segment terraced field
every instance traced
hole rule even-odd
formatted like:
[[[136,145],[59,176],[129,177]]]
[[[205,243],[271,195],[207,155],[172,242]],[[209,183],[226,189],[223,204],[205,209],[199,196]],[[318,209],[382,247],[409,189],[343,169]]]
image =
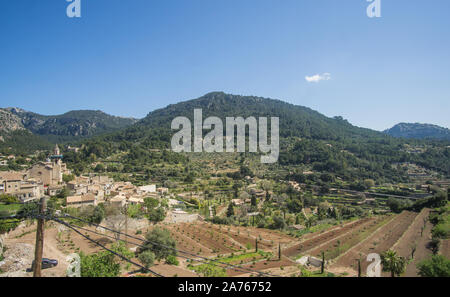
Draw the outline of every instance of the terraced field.
[[[258,249],[272,252],[278,249],[278,244],[288,244],[293,242],[295,238],[288,236],[277,231],[265,230],[254,228],[216,225],[203,222],[198,222],[194,223],[184,223],[164,226],[169,229],[177,243],[177,247],[182,250],[196,253],[203,256],[210,256],[225,255],[238,252],[243,252],[255,249],[256,240],[258,240]]]
[[[296,239],[277,231],[248,227],[225,226],[202,222],[191,223],[171,224],[165,226],[171,233],[176,242],[178,249],[204,257],[226,259],[226,257],[236,257],[240,260],[233,261],[225,260],[229,263],[252,270],[263,270],[297,265],[295,262],[285,257],[278,261],[278,250],[279,244],[287,245],[293,243]],[[253,273],[229,268],[225,270],[228,276],[235,276],[250,275]],[[249,258],[238,256],[244,254],[253,253],[255,250],[255,245],[256,239],[258,242],[258,251],[264,251],[268,256],[255,255]],[[193,260],[194,267],[202,264]]]
[[[324,251],[325,257],[328,261],[336,258],[366,238],[370,235],[376,230],[384,224],[388,223],[393,217],[387,216],[381,216],[372,219],[363,224],[356,226],[346,233],[336,237],[322,245],[316,247],[307,252],[308,254],[319,257]]]
[[[253,256],[249,258],[244,257],[232,263],[248,269],[262,271],[275,269],[280,273],[285,267],[296,270],[298,265],[294,260],[302,255],[307,255],[320,257],[323,251],[330,269],[353,271],[357,269],[356,259],[360,258],[364,259],[370,253],[381,253],[391,248],[396,249],[401,255],[406,257],[411,251],[410,242],[416,242],[423,247],[417,250],[417,257],[421,259],[428,254],[425,248],[426,239],[420,234],[429,210],[420,212],[420,214],[406,211],[398,215],[381,215],[352,221],[339,225],[333,226],[327,230],[306,234],[301,239],[292,237],[278,231],[248,227],[242,227],[219,225],[203,222],[175,224],[166,226],[170,231],[177,242],[177,248],[206,257],[224,259],[254,252],[255,248],[255,241],[258,240],[258,249],[272,256]],[[241,271],[229,267],[226,271],[227,276],[239,276],[256,275],[256,273]],[[282,256],[280,261],[278,258],[278,247],[282,246]],[[369,262],[362,261],[362,271],[364,272]],[[410,275],[414,275],[415,271],[412,266],[407,269]],[[425,233],[429,232],[430,226],[423,228]],[[197,262],[193,265],[202,265]]]
[[[280,260],[276,259],[270,260],[263,260],[252,263],[241,265],[241,267],[257,271],[263,271],[268,269],[275,268],[295,266],[297,265],[295,262],[285,257],[284,257]],[[250,274],[248,273],[234,270],[230,268],[230,269],[227,270],[227,275],[230,276],[240,276]],[[257,273],[253,273],[253,275],[257,276]]]
[[[413,212],[404,211],[386,224],[383,225],[376,230],[369,236],[358,244],[349,249],[348,251],[337,258],[335,266],[350,267],[357,269],[356,259],[360,258],[365,259],[369,253],[376,253],[380,254],[385,251],[393,247],[393,246],[401,237],[412,223],[418,214]],[[365,261],[361,261],[362,267],[362,271],[365,272],[369,263]]]
[[[350,231],[370,223],[375,218],[365,218],[360,220],[355,221],[336,227],[332,228],[327,231],[312,235],[312,237],[306,240],[302,240],[301,242],[294,245],[282,251],[284,256],[291,257],[295,257],[299,255],[307,253],[308,251],[324,244]]]
[[[431,233],[432,225],[428,219],[431,209],[423,209],[419,215],[415,219],[403,235],[392,248],[399,253],[399,255],[409,260],[409,263],[406,268],[405,276],[410,277],[418,277],[416,265],[427,258],[431,257],[432,252],[428,247],[431,240]]]
[[[256,239],[258,242],[258,248],[264,250],[272,250],[278,248],[278,244],[288,244],[295,240],[294,238],[290,237],[276,231],[270,231],[268,230],[249,227],[221,226],[220,225],[208,224],[208,228],[211,228],[216,231],[221,233],[225,232],[236,241],[245,247],[250,247],[254,248],[256,244]]]

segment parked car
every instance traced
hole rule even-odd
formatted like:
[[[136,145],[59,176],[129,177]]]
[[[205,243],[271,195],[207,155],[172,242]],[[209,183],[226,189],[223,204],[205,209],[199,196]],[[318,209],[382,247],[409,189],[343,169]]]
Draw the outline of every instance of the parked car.
[[[56,267],[58,265],[58,261],[56,259],[52,259],[44,258],[42,260],[42,269],[46,269]],[[33,259],[32,266],[33,268],[34,266],[34,261]]]

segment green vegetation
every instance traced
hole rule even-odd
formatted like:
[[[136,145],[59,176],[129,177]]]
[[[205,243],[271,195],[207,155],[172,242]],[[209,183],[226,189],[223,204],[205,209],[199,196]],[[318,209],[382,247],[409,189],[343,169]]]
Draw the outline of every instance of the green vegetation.
[[[425,260],[418,264],[417,266],[420,276],[425,277],[450,277],[450,260],[446,258],[442,255],[433,255],[430,260]]]
[[[383,267],[383,271],[391,273],[391,277],[400,276],[405,270],[407,262],[405,258],[400,256],[398,256],[396,252],[392,250],[388,250],[380,255],[381,257],[381,262]]]
[[[312,271],[308,270],[302,266],[301,268],[300,266],[301,272],[301,277],[336,277],[336,275],[330,272],[323,272],[323,274],[320,270],[314,271]]]
[[[106,216],[107,211],[114,212],[118,212],[118,210],[112,210],[110,206],[104,204],[100,204],[96,206],[90,205],[79,208],[66,208],[62,211],[72,216],[80,218],[91,223],[100,224]],[[75,219],[74,223],[78,225],[83,223]]]
[[[173,255],[169,255],[168,257],[167,255],[166,262],[167,264],[177,266],[179,265],[179,262],[177,258]]]
[[[115,255],[107,251],[93,254],[87,255],[82,252],[80,253],[81,263],[81,277],[115,277],[119,276],[120,272],[120,264],[117,260]]]
[[[150,250],[146,250],[139,254],[138,258],[140,262],[144,265],[144,267],[148,269],[150,267],[154,265],[155,258],[155,254],[151,251]]]
[[[3,194],[1,195],[0,196],[0,203],[3,203],[7,205],[17,203],[15,204],[19,203],[19,199],[16,197],[12,195]]]
[[[246,263],[250,263],[258,260],[267,259],[271,258],[273,254],[261,251],[257,251],[259,252],[244,253],[236,255],[232,255],[228,257],[224,257],[215,259],[217,261],[224,263],[235,265],[242,265]],[[187,267],[205,277],[225,277],[227,276],[225,268],[219,267],[217,266],[216,262],[212,261],[209,263],[199,264],[195,265],[191,264]]]
[[[432,234],[434,239],[446,239],[450,238],[450,203],[447,203],[447,205],[437,209],[436,213],[432,214],[431,213],[430,220],[434,226],[432,230]]]
[[[144,203],[146,210],[146,215],[150,222],[156,223],[161,222],[165,219],[166,215],[166,206],[167,206],[165,202],[154,198],[149,197],[144,199]]]
[[[178,116],[187,116],[192,120],[194,108],[203,108],[203,117],[217,116],[223,119],[228,116],[257,117],[270,115],[280,117],[280,135],[281,151],[279,165],[268,165],[265,169],[276,169],[285,168],[290,170],[289,179],[301,182],[309,177],[302,176],[302,172],[294,170],[299,167],[329,174],[327,183],[338,177],[345,181],[358,182],[365,187],[365,181],[371,180],[377,183],[407,181],[406,171],[397,164],[410,162],[447,175],[450,174],[450,149],[446,146],[447,142],[396,139],[374,131],[353,126],[341,118],[328,118],[305,107],[295,106],[278,100],[230,95],[222,93],[211,93],[197,99],[176,104],[152,112],[145,118],[136,124],[121,131],[99,136],[83,142],[84,146],[80,153],[65,152],[65,160],[75,171],[84,171],[94,162],[100,160],[107,161],[103,166],[107,172],[139,173],[158,178],[162,182],[168,178],[190,183],[197,177],[206,174],[208,167],[198,167],[193,164],[193,155],[176,154],[168,150],[173,132],[170,126],[171,120]],[[260,170],[252,164],[240,168],[245,170],[229,173],[229,177],[236,179],[254,175]],[[408,153],[408,147],[423,146],[423,152],[418,154]],[[245,154],[248,159],[259,154]],[[272,174],[280,175],[280,171],[276,170]],[[187,170],[178,170],[180,165]],[[241,164],[233,163],[238,169]]]
[[[408,210],[420,212],[424,208],[436,208],[443,207],[448,201],[448,193],[439,190],[434,196],[430,198],[417,200],[415,203],[407,199],[402,199],[388,198],[387,204],[393,213],[399,213],[404,210]]]
[[[176,242],[171,236],[170,232],[166,229],[161,228],[156,226],[153,230],[145,235],[146,240],[143,246],[138,253],[139,255],[147,251],[151,251],[154,255],[154,259],[159,260],[163,259],[167,260],[169,256],[176,256],[177,254],[176,249],[175,251],[176,246]]]
[[[0,204],[0,216],[8,216],[13,215],[18,212],[21,208],[21,205],[19,204],[10,204],[12,205],[6,204]]]
[[[88,255],[87,255],[80,251],[81,267],[81,277],[116,277],[120,275],[121,269],[121,259],[108,251],[105,251]],[[133,253],[128,250],[123,242],[116,242],[111,248],[111,250],[128,258],[133,258]]]

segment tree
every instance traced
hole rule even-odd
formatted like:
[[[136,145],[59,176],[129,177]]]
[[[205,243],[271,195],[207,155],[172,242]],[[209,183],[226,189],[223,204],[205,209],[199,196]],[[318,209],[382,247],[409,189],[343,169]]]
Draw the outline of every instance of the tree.
[[[292,213],[298,213],[302,211],[303,207],[303,205],[300,199],[296,198],[293,198],[288,201],[286,205],[288,210]]]
[[[186,183],[193,183],[194,179],[194,177],[192,173],[188,173],[184,180]]]
[[[85,255],[82,251],[80,254],[81,264],[81,277],[115,277],[119,276],[120,272],[120,266],[119,262],[115,258],[117,257],[110,252],[106,251],[89,255]]]
[[[95,207],[91,216],[90,219],[91,222],[96,224],[100,224],[105,216],[105,210],[102,204],[100,204]]]
[[[118,214],[108,217],[107,216],[106,222],[105,222],[108,227],[115,230],[120,232],[124,229],[126,221],[126,216],[122,214]],[[114,232],[114,237],[117,239],[115,240],[120,240],[120,234],[116,232]]]
[[[307,228],[307,229],[311,228],[314,223],[315,223],[316,219],[314,216],[310,216],[308,219],[308,216],[305,220],[305,224]]]
[[[441,242],[439,238],[434,238],[430,241],[429,246],[429,247],[434,255],[436,255],[438,252],[440,248]]]
[[[320,188],[319,192],[321,193],[319,194],[328,194],[330,191],[330,186],[327,184],[323,184]]]
[[[66,184],[67,183],[74,180],[75,179],[75,175],[71,174],[68,175],[64,174],[63,175],[63,180]]]
[[[169,255],[166,259],[166,263],[170,265],[178,266],[179,264],[179,262],[177,258],[173,255]]]
[[[227,212],[226,213],[227,217],[231,217],[235,215],[234,210],[233,203],[230,203],[228,206]]]
[[[149,210],[154,208],[158,206],[159,205],[159,201],[156,198],[148,197],[144,199],[144,203],[145,207]]]
[[[432,255],[431,259],[425,260],[421,262],[417,265],[418,274],[423,277],[450,277],[450,260],[445,257],[446,256],[440,255]]]
[[[65,187],[60,190],[62,191],[59,191],[56,197],[62,199],[68,198],[66,197],[70,195],[70,193],[69,189],[66,188],[68,187]]]
[[[396,213],[400,213],[404,210],[411,206],[411,201],[406,199],[401,199],[389,198],[387,201],[387,206],[390,208],[392,212]]]
[[[318,210],[318,214],[319,220],[323,220],[323,219],[327,218],[329,211],[331,207],[331,205],[327,202],[323,202],[319,204]]]
[[[97,164],[94,170],[96,172],[104,172],[105,170],[105,166],[103,164],[99,163],[100,164]]]
[[[152,209],[151,209],[148,214],[148,219],[155,224],[164,220],[166,216],[166,212],[164,208],[165,207],[160,207]]]
[[[389,250],[381,254],[381,262],[383,266],[383,271],[387,272],[391,272],[391,277],[399,276],[405,271],[406,265],[406,259],[403,257],[398,256],[396,252],[392,250]]]
[[[149,250],[147,250],[139,254],[138,258],[141,263],[142,263],[144,267],[148,269],[150,267],[154,265],[155,258],[155,254],[151,251]]]
[[[274,218],[273,216],[273,223],[271,227],[274,229],[280,229],[280,230],[285,228],[286,227],[286,223],[284,219],[283,218],[279,216],[275,216]]]
[[[266,195],[265,195],[266,200],[269,200],[270,198],[270,192],[273,188],[273,186],[272,182],[268,181],[263,181],[261,184],[261,188],[264,190]]]
[[[176,248],[176,244],[175,240],[171,236],[170,231],[163,229],[159,227],[155,227],[154,229],[146,234],[146,240],[144,246],[141,250],[139,254],[141,254],[146,251],[151,251],[155,256],[155,260],[167,259],[167,257],[171,255],[176,256],[177,253],[175,249]]]
[[[375,184],[374,180],[370,179],[366,179],[365,181],[364,179],[364,184],[367,190],[368,189],[369,189],[375,186]]]
[[[233,190],[234,198],[238,198],[239,194],[239,190],[242,186],[242,183],[238,181],[236,181],[235,183],[234,181],[232,188]]]
[[[256,207],[257,206],[257,202],[256,195],[253,194],[251,197],[251,205],[252,207]]]
[[[253,173],[247,166],[243,165],[241,165],[240,168],[240,173],[241,177],[245,177],[248,176],[253,177],[254,174]]]

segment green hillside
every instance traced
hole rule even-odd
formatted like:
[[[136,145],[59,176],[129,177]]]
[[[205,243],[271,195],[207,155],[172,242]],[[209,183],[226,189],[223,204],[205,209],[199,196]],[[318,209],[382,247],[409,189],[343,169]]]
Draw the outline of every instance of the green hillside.
[[[193,120],[193,110],[200,107],[203,111],[203,118],[217,116],[223,119],[228,116],[280,117],[280,140],[281,152],[278,164],[260,168],[260,172],[287,172],[301,180],[301,170],[312,170],[316,172],[328,173],[345,180],[352,181],[368,178],[387,181],[397,181],[406,180],[406,171],[396,165],[400,163],[412,162],[446,175],[450,174],[449,148],[442,142],[397,139],[372,130],[355,127],[342,118],[329,118],[311,109],[286,103],[282,101],[257,97],[238,96],[215,92],[196,99],[171,105],[152,112],[145,118],[129,128],[86,141],[82,156],[73,157],[73,162],[80,162],[85,159],[90,161],[114,158],[122,167],[116,170],[127,172],[138,172],[153,170],[147,164],[153,164],[162,158],[169,163],[185,162],[186,166],[192,164],[188,160],[192,160],[193,154],[179,155],[164,149],[164,156],[159,155],[153,150],[170,148],[170,140],[174,132],[170,128],[172,120],[178,116],[185,116]],[[421,145],[424,149],[422,153],[411,153],[408,148]],[[202,154],[199,158],[209,159],[213,156],[209,154]],[[255,154],[245,154],[244,158],[250,158]],[[235,165],[246,161],[234,160]]]

